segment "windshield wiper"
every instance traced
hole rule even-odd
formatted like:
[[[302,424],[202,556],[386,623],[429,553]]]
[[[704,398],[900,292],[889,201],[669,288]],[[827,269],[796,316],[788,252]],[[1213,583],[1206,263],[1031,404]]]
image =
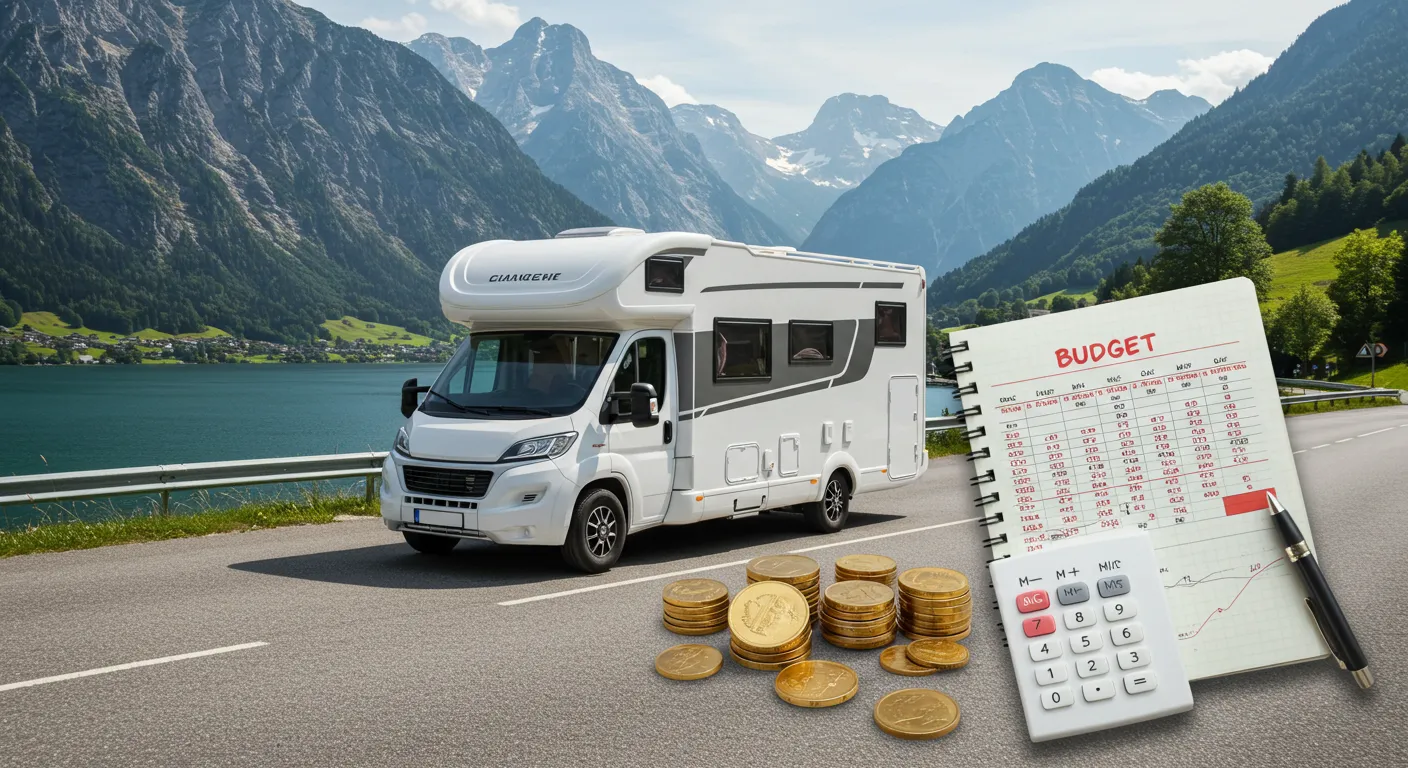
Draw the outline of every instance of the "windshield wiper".
[[[524,406],[500,405],[484,405],[474,407],[486,411],[492,411],[512,413],[520,413],[529,415],[550,416],[554,415],[552,411],[540,408],[536,408]]]
[[[435,396],[459,411],[467,413],[476,410],[480,409],[468,407],[457,403],[447,396],[431,388],[426,393]]]

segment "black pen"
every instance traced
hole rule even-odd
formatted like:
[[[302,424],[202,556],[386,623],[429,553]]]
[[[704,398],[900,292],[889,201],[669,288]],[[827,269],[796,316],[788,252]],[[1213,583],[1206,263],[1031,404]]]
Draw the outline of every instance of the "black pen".
[[[1373,680],[1366,658],[1340,606],[1298,527],[1286,509],[1271,492],[1267,496],[1271,516],[1285,540],[1287,557],[1297,567],[1305,582],[1309,596],[1307,604],[1327,644],[1342,668],[1348,670],[1362,689],[1371,688]]]

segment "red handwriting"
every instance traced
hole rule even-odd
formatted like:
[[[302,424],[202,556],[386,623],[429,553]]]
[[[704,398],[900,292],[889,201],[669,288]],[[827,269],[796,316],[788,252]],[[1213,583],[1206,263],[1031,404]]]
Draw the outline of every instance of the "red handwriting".
[[[1083,365],[1097,362],[1106,357],[1115,358],[1138,355],[1142,352],[1154,352],[1153,339],[1156,334],[1150,333],[1138,336],[1130,336],[1122,340],[1113,339],[1107,343],[1096,343],[1069,348],[1060,348],[1055,351],[1058,367],[1063,369],[1073,365]]]

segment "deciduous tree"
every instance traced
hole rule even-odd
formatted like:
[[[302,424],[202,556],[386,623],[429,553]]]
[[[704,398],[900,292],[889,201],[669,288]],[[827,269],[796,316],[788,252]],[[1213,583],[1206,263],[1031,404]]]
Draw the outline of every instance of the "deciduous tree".
[[[1279,340],[1283,351],[1295,357],[1305,366],[1319,353],[1339,319],[1334,303],[1322,292],[1302,283],[1297,293],[1290,297],[1276,310],[1273,320],[1273,333]]]
[[[1338,305],[1341,320],[1335,331],[1335,342],[1342,350],[1350,351],[1367,341],[1376,341],[1382,336],[1390,305],[1395,297],[1395,274],[1404,250],[1404,239],[1395,231],[1382,238],[1373,229],[1360,229],[1350,234],[1333,260],[1339,274],[1328,290],[1329,297]]]
[[[1260,227],[1253,219],[1253,205],[1247,197],[1231,190],[1224,182],[1200,187],[1185,194],[1181,203],[1173,205],[1171,215],[1154,239],[1161,249],[1153,261],[1150,286],[1153,293],[1238,277],[1249,277],[1255,285],[1258,296],[1263,299],[1272,278],[1268,260],[1271,250]]]

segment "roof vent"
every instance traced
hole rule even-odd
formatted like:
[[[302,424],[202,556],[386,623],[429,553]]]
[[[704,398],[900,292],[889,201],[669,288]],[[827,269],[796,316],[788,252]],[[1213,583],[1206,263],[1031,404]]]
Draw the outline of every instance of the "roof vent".
[[[554,237],[560,239],[594,237],[607,237],[644,234],[644,230],[633,228],[608,226],[606,227],[594,227],[569,229],[559,233]]]

